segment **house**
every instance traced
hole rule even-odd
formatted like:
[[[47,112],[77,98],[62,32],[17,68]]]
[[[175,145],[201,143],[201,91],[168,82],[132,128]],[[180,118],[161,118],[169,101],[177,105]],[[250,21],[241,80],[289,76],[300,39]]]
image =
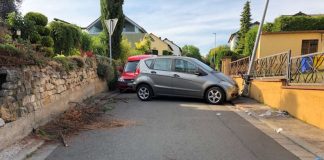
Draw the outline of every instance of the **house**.
[[[166,38],[167,39],[162,40],[169,45],[172,50],[173,55],[176,56],[181,56],[182,54],[182,49],[172,41]]]
[[[165,55],[163,54],[166,53],[168,54],[173,52],[171,51],[173,51],[171,46],[167,43],[160,38],[162,37],[159,37],[151,33],[147,36],[150,36],[151,40],[151,47],[150,47],[152,51],[153,54],[161,55]]]
[[[229,37],[228,43],[232,52],[233,51],[236,49],[239,37],[239,31],[236,32],[231,34],[230,39]],[[256,21],[257,22],[252,23],[250,27],[251,28],[255,26],[258,26],[260,23]]]
[[[129,18],[129,17],[125,16],[124,28],[122,34],[124,36],[127,38],[133,48],[135,48],[135,43],[141,41],[147,36],[149,36],[151,40],[151,49],[153,54],[162,55],[164,54],[162,53],[172,53],[175,55],[181,55],[181,49],[179,54],[179,51],[180,47],[179,47],[172,42],[172,41],[168,42],[164,41],[159,37],[151,33],[149,34],[145,29]],[[103,31],[102,23],[101,22],[100,18],[98,18],[92,23],[84,29],[91,35],[97,35]]]
[[[275,32],[266,32],[262,34],[257,52],[257,58],[260,58],[278,53],[286,52],[287,51],[291,50],[292,56],[297,56],[302,55],[319,52],[324,52],[324,30],[316,30],[312,31],[297,31]]]
[[[122,33],[128,40],[131,43],[132,47],[135,47],[135,42],[141,41],[147,33],[147,31],[142,27],[129,18],[130,17],[125,16],[124,28]],[[103,31],[102,23],[101,22],[100,18],[99,18],[96,20],[84,29],[91,35],[97,35],[101,32]]]

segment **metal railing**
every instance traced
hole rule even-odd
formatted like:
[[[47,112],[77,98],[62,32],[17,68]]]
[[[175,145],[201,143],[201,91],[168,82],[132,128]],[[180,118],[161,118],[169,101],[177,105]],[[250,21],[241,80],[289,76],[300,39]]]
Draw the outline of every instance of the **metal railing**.
[[[289,50],[289,52],[285,52],[269,56],[258,59],[254,61],[253,66],[254,69],[253,70],[251,73],[253,78],[258,78],[277,77],[287,77],[289,69],[288,67],[289,65],[289,60],[291,55]]]
[[[248,66],[250,61],[250,57],[246,57],[232,62],[230,64],[231,67],[230,74],[234,76],[239,76],[247,73],[248,69]]]
[[[290,72],[289,73],[289,83],[293,85],[295,84],[300,85],[323,85],[324,83],[324,53],[322,52],[320,53],[308,54],[306,55],[298,56],[291,58],[291,64],[289,68]]]

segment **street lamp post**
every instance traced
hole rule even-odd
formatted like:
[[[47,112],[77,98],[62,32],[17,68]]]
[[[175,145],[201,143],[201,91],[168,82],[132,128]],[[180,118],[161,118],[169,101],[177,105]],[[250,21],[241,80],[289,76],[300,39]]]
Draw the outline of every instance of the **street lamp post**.
[[[214,40],[215,44],[214,42],[215,48],[216,50],[217,44],[217,33],[213,33],[213,34],[215,37],[215,42]],[[216,60],[216,53],[214,53],[213,58],[214,59],[213,63],[215,66],[214,67],[216,68],[215,62]]]
[[[267,12],[269,3],[269,0],[266,0],[266,2],[264,10],[262,19],[260,24],[259,27],[257,35],[254,46],[252,54],[249,65],[248,71],[246,75],[244,75],[244,85],[242,93],[244,96],[248,96],[249,92],[250,81],[251,73],[253,67],[253,63],[256,57],[256,53],[258,45],[259,45],[259,41],[261,36],[263,26]]]

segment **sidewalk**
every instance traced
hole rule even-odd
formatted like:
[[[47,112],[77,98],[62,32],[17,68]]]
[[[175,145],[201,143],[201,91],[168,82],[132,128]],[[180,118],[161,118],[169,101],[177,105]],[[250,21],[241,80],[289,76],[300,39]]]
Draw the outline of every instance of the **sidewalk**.
[[[233,102],[236,109],[243,111],[248,115],[264,123],[269,127],[273,129],[273,132],[277,132],[296,144],[303,149],[312,154],[319,159],[324,159],[324,130],[318,128],[303,122],[288,115],[283,112],[274,110],[267,106],[259,103],[254,100],[247,98],[241,97]],[[289,150],[289,147],[283,146]]]

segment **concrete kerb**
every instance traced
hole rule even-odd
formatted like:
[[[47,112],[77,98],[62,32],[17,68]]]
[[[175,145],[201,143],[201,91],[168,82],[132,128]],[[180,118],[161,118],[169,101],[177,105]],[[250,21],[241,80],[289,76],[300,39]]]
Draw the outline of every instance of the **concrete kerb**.
[[[311,144],[295,136],[291,133],[287,132],[283,130],[278,133],[274,132],[281,127],[275,126],[275,125],[268,122],[261,118],[256,114],[248,109],[244,109],[243,105],[246,106],[250,105],[247,103],[242,104],[242,103],[235,101],[231,104],[234,106],[239,110],[244,112],[248,114],[242,115],[242,113],[239,113],[240,116],[246,119],[248,115],[249,116],[252,117],[256,120],[261,122],[273,130],[273,133],[279,134],[283,136],[295,144],[311,154],[315,156],[309,159],[319,158],[324,159],[324,152],[319,149],[315,147]],[[270,107],[263,105],[263,107],[266,107],[270,109],[268,110],[272,109]],[[301,156],[297,155],[299,158],[304,159],[306,159],[303,157],[299,157]],[[233,111],[238,112],[238,111],[232,108],[231,108]],[[288,148],[283,145],[283,147],[284,147],[289,150],[290,149]],[[291,150],[289,151],[293,152],[295,151],[291,151]]]
[[[31,139],[26,140],[28,139],[22,140],[25,142],[17,142],[14,144],[2,150],[0,150],[0,159],[3,160],[11,160],[13,159],[17,160],[34,159],[29,157],[35,153],[36,155],[36,157],[45,157],[45,158],[59,146],[60,145],[56,144],[50,145],[50,147],[45,148],[44,151],[37,152],[38,150],[42,150],[42,148],[45,144],[46,145],[45,141],[40,139],[35,139],[33,138]],[[112,98],[117,96],[121,93],[115,92],[111,92],[111,95],[110,93],[109,98]]]

